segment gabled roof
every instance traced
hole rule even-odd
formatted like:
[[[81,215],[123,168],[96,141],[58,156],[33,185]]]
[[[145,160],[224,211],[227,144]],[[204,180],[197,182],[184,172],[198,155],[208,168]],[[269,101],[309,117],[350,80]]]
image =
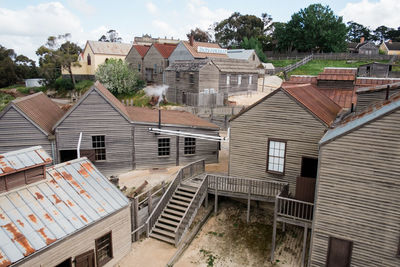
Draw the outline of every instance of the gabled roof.
[[[163,58],[168,59],[172,52],[173,52],[177,45],[175,44],[165,44],[155,43],[153,45],[161,55]]]
[[[387,100],[378,103],[368,108],[361,113],[358,114],[354,113],[344,119],[336,126],[328,131],[319,142],[320,146],[324,144],[348,133],[354,130],[359,128],[364,125],[396,110],[400,108],[400,94],[395,94]]]
[[[194,58],[227,58],[229,57],[225,54],[209,53],[207,53],[197,52],[198,47],[216,48],[221,49],[220,45],[216,43],[199,42],[195,41],[193,42],[193,46],[191,46],[189,41],[182,41],[183,44]]]
[[[167,71],[187,71],[191,72],[194,71],[198,71],[204,66],[209,63],[209,64],[213,64],[207,59],[195,59],[193,60],[181,60],[175,61],[169,66],[164,70]]]
[[[229,58],[213,58],[212,61],[217,68],[222,72],[229,73],[258,73],[258,69],[252,64],[249,61]]]
[[[128,112],[127,111],[125,106],[106,88],[98,81],[96,81],[94,85],[81,97],[75,105],[68,109],[68,110],[60,120],[53,126],[53,130],[57,127],[76,109],[88,96],[93,90],[95,90],[101,94],[107,102],[111,104],[115,109],[118,112],[128,121],[130,121]]]
[[[46,169],[46,179],[11,191],[0,194],[0,261],[2,267],[22,261],[28,256],[44,250],[95,223],[129,205],[129,200],[97,170],[95,166],[85,158],[81,158],[53,166]]]
[[[289,96],[303,107],[309,111],[317,118],[328,126],[332,124],[336,118],[338,113],[343,109],[328,97],[315,88],[310,84],[295,84],[293,85],[287,85],[276,90],[253,104],[240,112],[229,120],[232,121],[259,104],[275,94],[279,91],[282,91],[289,95]]]
[[[385,44],[388,50],[400,50],[400,42],[385,42]]]
[[[368,87],[378,85],[382,85],[400,82],[400,78],[384,78],[366,77],[357,77],[355,84],[356,86],[361,87]]]
[[[116,55],[125,56],[128,54],[132,46],[132,44],[123,43],[111,42],[91,41],[87,41],[87,43],[90,47],[94,54]]]
[[[142,58],[144,57],[148,50],[149,50],[150,46],[144,45],[133,45],[132,49],[135,48]]]
[[[65,112],[54,102],[42,92],[38,92],[38,93],[15,99],[6,107],[0,115],[0,118],[13,106],[25,117],[34,123],[41,131],[47,135],[52,135],[52,128]]]
[[[52,160],[48,154],[43,150],[41,146],[37,146],[28,148],[1,154],[0,155],[0,176],[7,175],[17,172],[23,169],[30,168],[34,166],[39,166],[48,164],[52,162]]]
[[[171,125],[182,125],[191,127],[219,129],[219,126],[200,118],[193,114],[185,111],[171,110],[161,110],[161,121],[162,125],[168,124]],[[158,123],[159,117],[158,109],[153,109],[141,107],[127,106],[127,109],[130,117],[133,122],[154,123]]]
[[[229,58],[245,60],[248,60],[252,55],[256,51],[253,49],[229,49],[227,52],[229,53],[227,54]]]

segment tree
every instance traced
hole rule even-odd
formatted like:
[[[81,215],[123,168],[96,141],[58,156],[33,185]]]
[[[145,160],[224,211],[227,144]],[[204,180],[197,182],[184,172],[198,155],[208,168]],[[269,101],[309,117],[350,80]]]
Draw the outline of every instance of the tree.
[[[35,61],[34,61],[23,55],[19,55],[17,56],[16,56],[14,61],[15,63],[15,71],[17,76],[19,80],[33,78],[38,78],[39,74]]]
[[[277,45],[280,49],[289,51],[296,50],[303,52],[336,52],[345,51],[346,47],[346,37],[347,29],[341,17],[336,16],[328,6],[324,6],[320,4],[313,4],[292,15],[291,20],[285,24],[277,24],[278,30],[275,26],[275,31],[274,35],[279,45]]]
[[[112,30],[107,31],[107,33],[99,38],[99,41],[106,42],[116,42],[120,43],[122,42],[122,38],[121,38],[116,30],[110,29]]]
[[[211,35],[206,31],[201,30],[200,28],[196,27],[194,31],[193,29],[186,35],[189,39],[192,35],[193,36],[195,41],[202,42],[211,42],[212,40]]]
[[[374,37],[372,34],[370,29],[369,28],[362,25],[353,21],[349,21],[351,22],[347,22],[347,30],[348,28],[347,39],[348,41],[358,43],[360,42],[362,37],[364,37],[366,41],[367,40],[371,40],[375,38]]]
[[[388,30],[387,35],[388,39],[392,40],[394,42],[400,42],[400,27],[396,29],[392,29],[392,28]]]
[[[374,40],[377,41],[383,42],[388,39],[389,39],[388,35],[388,31],[391,29],[383,25],[378,27],[373,31],[374,36]]]
[[[75,86],[75,79],[72,70],[72,66],[80,66],[78,61],[78,57],[82,50],[78,45],[68,40],[71,36],[68,32],[67,34],[56,36],[58,37],[52,36],[49,37],[46,44],[40,47],[36,52],[39,57],[39,63],[41,71],[46,80],[47,84],[52,84],[59,77],[61,73],[61,69],[64,68],[69,72],[71,80]]]
[[[109,59],[108,61],[100,65],[99,66],[95,74],[96,80],[99,80],[109,91],[115,95],[123,95],[131,93],[139,89],[142,83],[137,72],[129,68],[128,64],[120,59]]]
[[[242,15],[238,12],[235,12],[228,18],[214,24],[214,28],[216,41],[226,47],[236,47],[240,45],[244,38],[250,39],[251,37],[255,38],[261,42],[263,47],[268,44],[268,39],[266,34],[271,30],[272,20],[271,16],[265,13],[261,14],[261,18],[253,15]]]
[[[254,49],[257,55],[262,62],[266,62],[266,56],[263,51],[261,42],[255,38],[253,37],[252,36],[249,40],[246,36],[243,41],[241,43],[241,48],[246,49]]]

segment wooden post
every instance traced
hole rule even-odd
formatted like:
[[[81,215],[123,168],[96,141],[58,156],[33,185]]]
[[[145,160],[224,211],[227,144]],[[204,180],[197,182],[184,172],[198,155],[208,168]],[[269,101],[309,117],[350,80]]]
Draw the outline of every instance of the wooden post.
[[[248,189],[248,200],[247,215],[247,223],[249,223],[250,218],[250,214],[251,198],[250,200],[251,196],[251,180],[247,181],[249,182]]]
[[[165,181],[162,181],[162,195],[164,195],[166,190],[165,187]]]
[[[274,260],[274,254],[276,238],[276,234],[277,220],[277,212],[278,200],[276,197],[275,202],[274,214],[273,231],[272,239],[271,254],[271,261],[273,264]]]
[[[135,212],[134,201],[132,201],[131,204],[130,208],[131,214],[131,232],[132,232],[136,229],[135,222],[135,217],[136,213]],[[131,236],[131,242],[134,242],[135,240],[134,236],[132,234]]]
[[[208,208],[208,193],[207,191],[205,198],[204,204],[206,209]]]
[[[286,228],[285,230],[286,226],[286,223],[285,222],[281,223],[283,224],[282,227],[282,231],[285,232]]]
[[[134,198],[133,204],[134,204],[134,217],[135,231],[139,226],[139,211],[138,198]],[[135,241],[138,241],[139,239],[139,232],[138,230],[135,234]]]
[[[153,202],[151,190],[149,190],[148,193],[148,214],[150,215],[152,211],[153,207]]]
[[[308,227],[306,223],[304,226],[304,234],[303,247],[301,261],[301,267],[304,267],[305,256],[306,250],[307,239]]]
[[[218,205],[218,177],[219,176],[215,177],[215,199],[214,214],[217,215]]]

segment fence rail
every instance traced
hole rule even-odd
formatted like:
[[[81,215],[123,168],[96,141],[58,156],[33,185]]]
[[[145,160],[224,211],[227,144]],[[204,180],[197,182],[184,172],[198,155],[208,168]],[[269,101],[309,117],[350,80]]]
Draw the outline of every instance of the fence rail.
[[[175,232],[175,246],[177,246],[188,229],[197,212],[197,211],[201,204],[203,200],[206,196],[208,187],[208,177],[205,177],[195,194],[195,196],[191,201],[188,208],[183,216],[182,220],[179,223]]]
[[[308,222],[312,222],[313,216],[313,210],[314,204],[312,203],[307,202],[289,198],[278,196],[277,195],[276,202],[277,216],[281,217],[285,217],[290,219],[307,221]]]
[[[399,59],[399,56],[387,55],[376,54],[374,55],[370,55],[354,53],[313,53],[313,59],[334,60],[390,60],[393,58]],[[309,55],[311,53],[276,53],[266,52],[267,59],[272,60],[295,60],[303,58]]]

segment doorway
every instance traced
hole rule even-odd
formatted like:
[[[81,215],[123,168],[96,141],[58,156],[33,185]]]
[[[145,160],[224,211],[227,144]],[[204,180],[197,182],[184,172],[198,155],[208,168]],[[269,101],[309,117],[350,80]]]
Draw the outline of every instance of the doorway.
[[[75,150],[60,150],[60,163],[72,160],[77,158],[77,151]]]
[[[296,180],[296,199],[312,203],[314,202],[316,180],[318,167],[318,159],[309,157],[302,157],[301,171],[300,175]]]

